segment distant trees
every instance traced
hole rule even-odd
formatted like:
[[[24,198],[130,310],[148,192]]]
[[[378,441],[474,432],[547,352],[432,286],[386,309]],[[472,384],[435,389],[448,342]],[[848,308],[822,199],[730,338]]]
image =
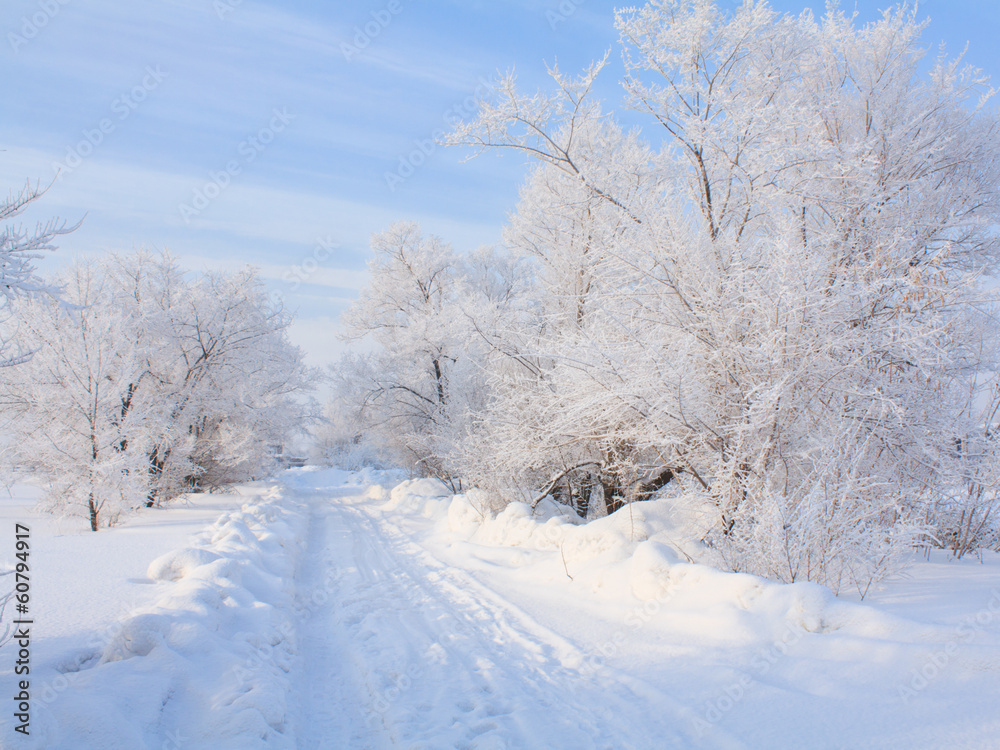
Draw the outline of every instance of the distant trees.
[[[86,516],[93,530],[115,523],[120,515],[141,506],[157,504],[186,491],[249,479],[264,469],[270,459],[269,444],[282,442],[301,421],[302,409],[291,396],[307,387],[299,351],[286,340],[287,315],[270,300],[254,273],[185,275],[170,257],[141,253],[75,264],[62,279],[62,302],[36,298],[21,305],[18,342],[33,354],[24,364],[0,371],[0,393],[13,441],[14,459],[48,480],[51,488],[47,499],[53,510]]]
[[[72,309],[50,300],[39,299],[21,304],[19,340],[34,353],[26,362],[0,372],[2,393],[16,460],[25,462],[50,482],[49,504],[85,511],[94,531],[103,517],[110,521],[129,507],[142,487],[144,456],[137,427],[146,423],[142,415],[126,406],[128,384],[138,379],[136,341],[130,340],[127,313],[109,300],[109,285],[93,266],[77,266],[66,276],[64,294]]]
[[[397,345],[375,337],[375,359],[397,346],[397,368],[420,362],[421,378],[394,375],[399,385],[421,383],[408,412],[422,423],[420,451],[434,455],[434,471],[457,475],[491,491],[498,502],[547,494],[574,505],[582,515],[598,500],[609,512],[667,487],[710,508],[715,523],[704,540],[732,568],[793,582],[800,578],[863,591],[915,542],[928,537],[962,551],[983,538],[996,508],[995,410],[983,412],[984,372],[995,371],[995,332],[979,278],[999,260],[1000,122],[989,104],[989,81],[979,72],[941,57],[926,76],[920,73],[922,25],[912,11],[900,6],[864,28],[834,8],[817,22],[811,15],[780,16],[762,2],[748,0],[730,15],[710,0],[659,0],[618,14],[629,107],[649,115],[663,145],[656,150],[624,131],[590,99],[602,61],[575,79],[553,69],[554,93],[522,94],[511,75],[451,141],[480,148],[516,149],[537,159],[505,238],[512,259],[532,270],[501,310],[453,300],[474,298],[476,284],[449,270],[447,300],[426,313],[435,326],[421,324],[409,304],[389,317],[399,327],[393,337],[447,330],[447,345],[404,356]],[[376,281],[350,315],[354,331],[385,331],[385,308],[404,285]],[[457,411],[445,409],[459,361],[476,374],[465,388],[479,399],[462,412],[462,433],[453,432]],[[447,362],[438,380],[433,362]]]
[[[371,282],[343,318],[346,339],[361,342],[361,353],[347,354],[333,370],[334,403],[327,409],[327,424],[318,437],[328,448],[358,452],[352,446],[376,447],[385,460],[408,467],[419,474],[449,480],[457,477],[455,460],[464,454],[475,416],[484,412],[490,403],[485,363],[491,358],[490,330],[508,320],[526,279],[522,265],[487,248],[461,257],[437,237],[426,237],[415,223],[398,223],[372,238]]]
[[[462,259],[437,237],[425,237],[414,223],[398,223],[372,238],[373,260],[370,265],[371,282],[344,317],[346,338],[366,341],[375,348],[366,355],[347,355],[335,370],[338,425],[360,424],[367,440],[378,444],[389,459],[410,467],[422,474],[447,479],[455,475],[449,461],[469,436],[471,415],[484,411],[488,403],[483,362],[487,352],[474,321],[485,319],[514,298],[518,269],[486,250]]]
[[[449,439],[449,406],[454,394],[454,372],[463,354],[458,332],[463,323],[458,305],[461,297],[458,261],[451,249],[436,237],[425,238],[415,224],[397,223],[371,240],[375,257],[370,265],[371,283],[344,317],[346,336],[356,339],[368,337],[379,346],[370,356],[347,359],[344,364],[359,398],[357,409],[364,412],[366,423],[381,435],[380,442],[401,462],[419,467],[423,474],[442,475],[443,444]]]

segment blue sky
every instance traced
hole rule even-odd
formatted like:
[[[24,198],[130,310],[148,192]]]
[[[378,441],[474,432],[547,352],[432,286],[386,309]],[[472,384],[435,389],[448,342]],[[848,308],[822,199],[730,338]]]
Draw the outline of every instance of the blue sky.
[[[298,315],[292,334],[317,364],[331,361],[342,348],[336,340],[336,318],[364,283],[368,236],[398,219],[415,220],[461,249],[497,242],[527,168],[522,158],[487,155],[466,163],[467,152],[433,146],[432,139],[453,117],[471,114],[477,92],[498,71],[514,67],[526,89],[545,85],[545,62],[557,61],[564,71],[577,71],[615,45],[613,3],[602,0],[423,0],[382,0],[356,2],[217,0],[5,0],[0,15],[0,95],[0,186],[12,190],[29,178],[55,182],[27,220],[57,216],[84,223],[41,268],[49,272],[74,257],[142,246],[171,249],[188,268],[231,269],[251,262]],[[932,19],[924,40],[957,53],[969,42],[968,61],[1000,77],[1000,4],[993,0],[923,0],[919,10]],[[620,104],[619,64],[615,53],[598,90],[609,106]],[[872,20],[886,1],[860,0],[841,7],[858,11],[861,22]],[[795,13],[810,5],[822,13],[823,1],[772,0],[776,9]]]

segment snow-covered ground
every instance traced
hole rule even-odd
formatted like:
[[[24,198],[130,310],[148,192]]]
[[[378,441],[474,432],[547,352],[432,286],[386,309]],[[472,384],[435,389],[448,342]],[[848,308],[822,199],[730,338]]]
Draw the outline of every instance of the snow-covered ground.
[[[780,585],[691,563],[672,545],[676,521],[667,502],[643,503],[583,526],[550,510],[537,514],[515,504],[494,519],[476,509],[476,497],[452,497],[428,479],[394,486],[389,475],[293,469],[278,481],[242,488],[239,494],[196,497],[188,507],[151,512],[107,533],[83,533],[34,516],[27,496],[0,501],[8,542],[0,538],[0,560],[13,560],[13,523],[27,521],[32,529],[32,712],[30,738],[14,733],[13,700],[0,713],[1,747],[61,749],[326,748],[1000,748],[1000,555],[957,563],[935,555],[860,603],[810,584]],[[0,651],[0,697],[16,694],[10,644]]]

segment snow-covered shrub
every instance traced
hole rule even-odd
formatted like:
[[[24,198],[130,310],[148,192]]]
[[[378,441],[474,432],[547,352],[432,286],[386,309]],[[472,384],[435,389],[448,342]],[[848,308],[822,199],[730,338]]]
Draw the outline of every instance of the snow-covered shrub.
[[[944,487],[941,496],[927,509],[930,525],[929,544],[951,550],[958,559],[977,549],[1000,549],[1000,449],[996,424],[991,421],[996,415],[999,402],[995,399],[988,410],[988,427],[982,427],[956,440],[948,477],[953,481],[953,485]]]
[[[980,494],[979,489],[943,499],[933,506],[931,515],[933,519],[932,535],[929,540],[930,544],[952,551],[957,558],[979,549],[989,549],[1000,550],[1000,501],[995,492]]]

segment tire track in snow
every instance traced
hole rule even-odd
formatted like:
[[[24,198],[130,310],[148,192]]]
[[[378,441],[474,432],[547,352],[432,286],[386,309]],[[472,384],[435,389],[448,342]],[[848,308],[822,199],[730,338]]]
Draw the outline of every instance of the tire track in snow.
[[[349,537],[343,531],[331,530],[325,501],[310,494],[302,498],[310,505],[309,527],[304,554],[297,576],[297,602],[299,621],[297,633],[299,655],[297,664],[298,678],[296,724],[295,732],[300,750],[325,750],[335,748],[375,748],[382,746],[373,732],[360,719],[364,711],[361,684],[354,664],[345,656],[351,651],[337,628],[331,626],[337,607],[340,570],[332,564],[327,550],[350,543]]]
[[[629,741],[632,730],[641,727],[642,738],[648,738],[653,724],[663,747],[692,747],[703,743],[690,732],[690,718],[674,700],[642,681],[603,667],[596,676],[587,676],[578,669],[590,655],[547,628],[465,572],[449,568],[407,538],[389,519],[380,522],[363,503],[330,507],[333,524],[352,531],[351,559],[342,562],[357,565],[357,582],[352,599],[341,603],[349,613],[342,618],[367,673],[368,692],[389,746],[444,747],[539,747],[612,748],[643,747],[643,740]],[[714,748],[731,744],[727,736],[711,737]]]
[[[522,609],[482,582],[472,574],[443,562],[429,550],[413,541],[392,525],[378,524],[383,535],[393,546],[418,559],[431,573],[426,577],[457,602],[485,604],[492,623],[508,638],[515,641],[551,674],[559,673],[573,694],[576,702],[602,707],[600,713],[623,726],[648,724],[650,720],[648,710],[654,708],[671,724],[663,727],[663,741],[677,744],[664,744],[663,747],[682,747],[743,748],[744,744],[720,727],[707,727],[701,721],[697,732],[690,732],[700,717],[691,706],[685,706],[649,682],[611,666],[598,651],[585,649],[540,623]],[[623,739],[619,735],[613,738],[619,743]],[[595,658],[599,666],[593,666]]]
[[[353,557],[363,582],[346,623],[356,630],[368,671],[370,704],[369,720],[383,726],[390,747],[404,745],[408,747],[507,748],[532,746],[531,737],[514,714],[514,706],[498,692],[491,672],[497,664],[477,645],[475,619],[443,602],[422,579],[423,572],[410,561],[389,551],[371,519],[357,508],[343,507],[332,510],[340,522],[353,531]]]
[[[593,655],[548,628],[464,570],[448,566],[406,535],[405,530],[370,506],[365,487],[344,487],[311,494],[312,518],[299,583],[305,615],[300,626],[299,736],[301,748],[478,748],[485,750],[524,748],[622,749],[648,747],[649,738],[655,735],[657,747],[737,747],[741,744],[720,730],[706,737],[694,737],[689,710],[648,683],[606,666],[589,675],[579,668]],[[308,608],[318,592],[331,594],[321,607]],[[333,585],[328,584],[330,570],[338,571]]]

